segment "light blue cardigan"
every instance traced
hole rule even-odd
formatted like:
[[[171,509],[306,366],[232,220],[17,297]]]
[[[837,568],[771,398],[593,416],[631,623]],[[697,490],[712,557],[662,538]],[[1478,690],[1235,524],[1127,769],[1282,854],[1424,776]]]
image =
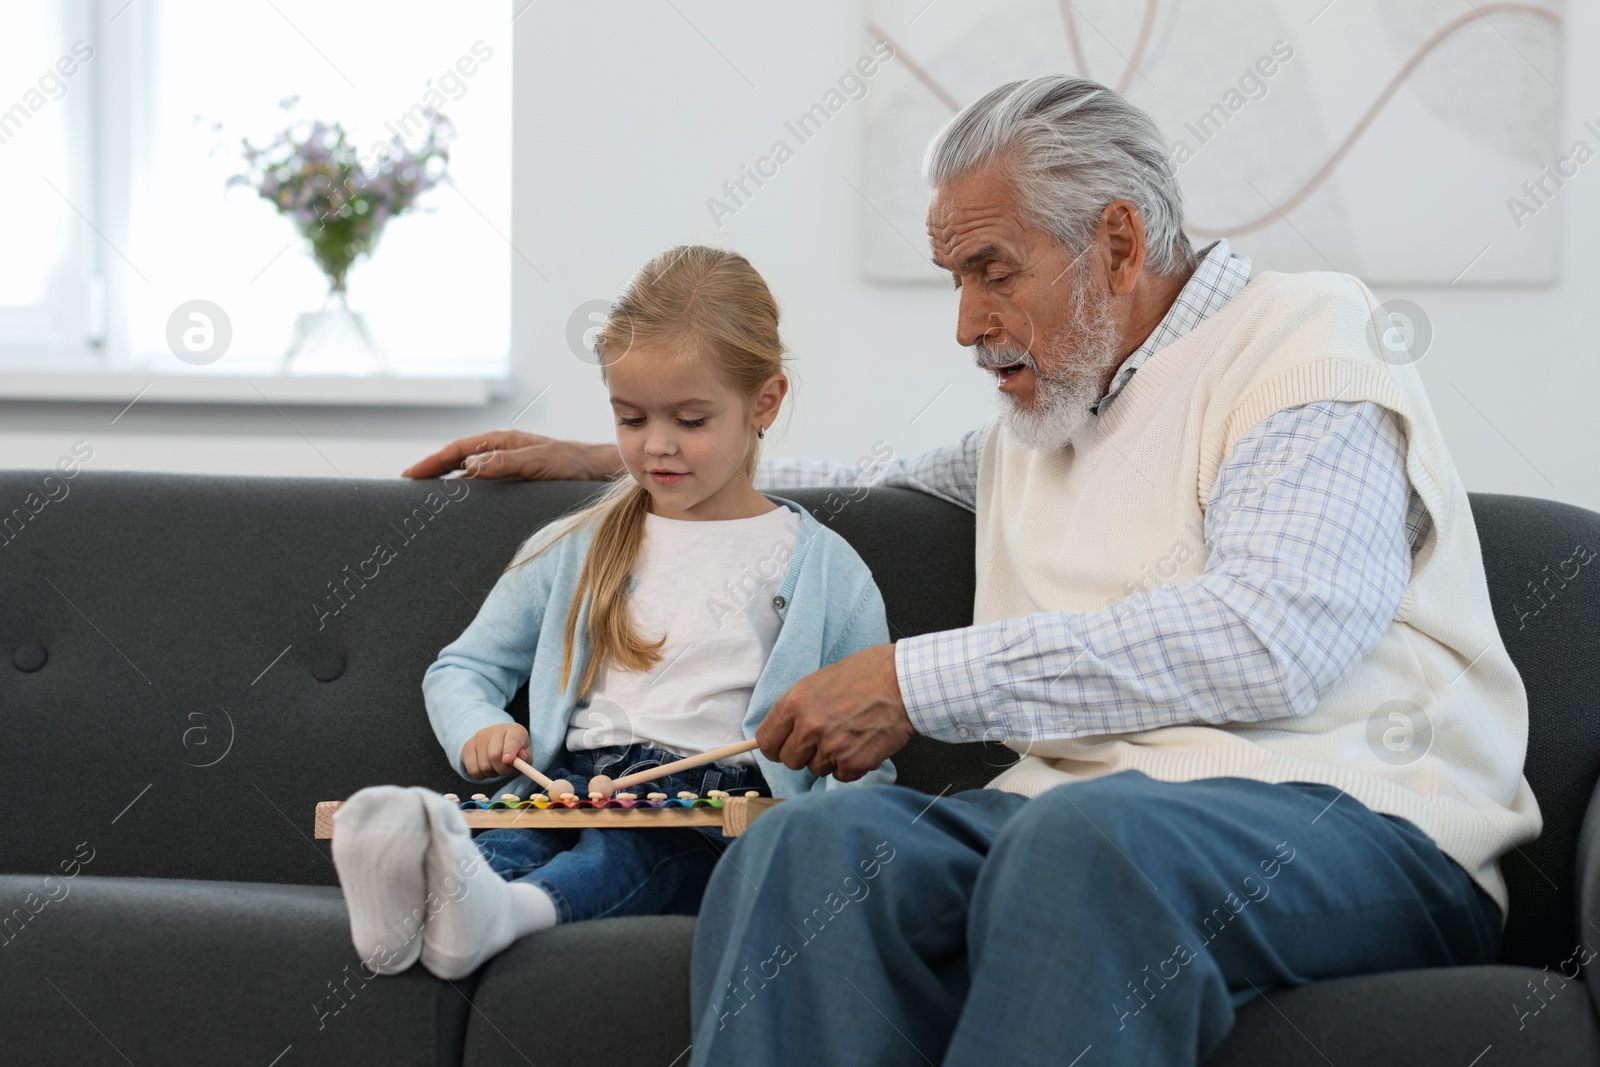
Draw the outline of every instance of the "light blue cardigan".
[[[501,575],[464,634],[443,649],[425,673],[422,684],[427,712],[435,734],[459,775],[484,786],[510,778],[471,779],[459,758],[465,743],[484,727],[515,722],[505,708],[526,680],[532,721],[528,725],[533,766],[545,771],[564,764],[569,721],[580,705],[575,691],[588,663],[587,603],[580,614],[574,660],[567,687],[560,682],[567,613],[595,527],[587,522],[523,565]],[[884,603],[867,567],[847,542],[794,502],[769,495],[768,499],[797,513],[801,523],[794,552],[774,604],[783,622],[772,653],[756,684],[742,724],[743,736],[750,739],[776,700],[800,678],[864,648],[889,641]],[[814,789],[894,781],[895,769],[890,761],[850,784],[771,761],[755,751],[761,769],[775,796],[793,798]],[[559,519],[530,536],[515,557],[523,560],[573,524]],[[534,790],[530,779],[516,774],[517,782],[490,795],[509,791],[524,797]]]

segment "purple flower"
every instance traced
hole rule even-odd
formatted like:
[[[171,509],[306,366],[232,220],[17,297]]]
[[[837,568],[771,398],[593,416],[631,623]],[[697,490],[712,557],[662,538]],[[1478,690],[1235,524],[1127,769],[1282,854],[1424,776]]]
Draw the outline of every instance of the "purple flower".
[[[241,138],[247,172],[229,177],[224,186],[249,185],[290,219],[311,245],[313,254],[335,288],[342,288],[345,273],[358,257],[372,253],[388,219],[405,213],[415,201],[445,177],[449,161],[448,142],[454,139],[455,127],[444,114],[432,111],[421,147],[411,151],[398,135],[390,139],[391,148],[366,166],[341,125],[314,120],[298,122],[275,134],[270,144],[260,148]],[[286,111],[297,98],[286,98]]]

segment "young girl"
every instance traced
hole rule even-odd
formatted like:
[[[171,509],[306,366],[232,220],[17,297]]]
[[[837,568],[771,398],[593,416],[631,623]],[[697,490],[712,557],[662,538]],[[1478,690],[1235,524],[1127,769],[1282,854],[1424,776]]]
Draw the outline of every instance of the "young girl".
[[[848,544],[792,501],[762,495],[752,486],[762,436],[775,419],[787,390],[777,306],[763,280],[742,256],[707,246],[672,248],[646,265],[617,300],[595,343],[617,424],[617,441],[626,469],[595,506],[537,531],[519,550],[464,633],[441,652],[422,680],[429,721],[458,772],[473,782],[505,779],[517,754],[584,797],[594,775],[618,777],[751,737],[777,698],[801,677],[863,648],[888,641],[883,601],[866,567]],[[635,914],[694,914],[723,843],[717,831],[687,828],[485,831],[473,840],[457,805],[422,787],[377,786],[358,791],[336,814],[333,855],[349,909],[354,944],[374,973],[399,973],[419,958],[440,979],[465,977],[520,936],[560,922]],[[788,798],[843,783],[771,762],[756,751],[648,783],[651,792],[751,791]],[[526,681],[532,720],[525,729],[504,708]],[[888,762],[859,782],[893,781]],[[523,776],[515,786],[526,797],[532,783]]]

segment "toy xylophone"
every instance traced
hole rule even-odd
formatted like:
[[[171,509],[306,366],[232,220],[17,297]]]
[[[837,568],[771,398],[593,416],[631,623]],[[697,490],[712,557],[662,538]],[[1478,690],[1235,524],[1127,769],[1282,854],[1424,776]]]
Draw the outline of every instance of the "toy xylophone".
[[[589,827],[630,827],[634,828],[699,826],[720,828],[724,836],[739,836],[757,816],[782,800],[753,793],[736,797],[715,789],[703,797],[686,791],[673,798],[657,792],[641,798],[627,792],[601,800],[581,799],[570,793],[560,801],[540,793],[525,799],[509,793],[493,800],[481,793],[465,801],[453,794],[445,794],[446,799],[459,804],[469,829],[483,829],[512,827],[574,829]],[[316,804],[315,837],[329,840],[333,835],[333,816],[343,802],[329,801]]]
[[[598,775],[590,778],[588,799],[577,797],[568,781],[549,778],[518,757],[511,764],[548,791],[525,799],[508,792],[495,801],[480,793],[467,802],[452,794],[445,794],[446,799],[460,805],[468,828],[544,828],[702,826],[719,827],[724,836],[738,836],[760,814],[780,800],[749,791],[739,798],[719,790],[710,790],[705,798],[684,790],[673,797],[652,791],[643,799],[621,789],[755,749],[757,741],[746,740],[620,778]],[[315,813],[315,836],[319,839],[332,839],[334,815],[342,801],[318,802]]]

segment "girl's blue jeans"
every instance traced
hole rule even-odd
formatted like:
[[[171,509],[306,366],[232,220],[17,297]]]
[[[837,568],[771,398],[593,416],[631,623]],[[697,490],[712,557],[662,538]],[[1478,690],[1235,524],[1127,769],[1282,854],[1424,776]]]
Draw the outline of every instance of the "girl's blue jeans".
[[[560,923],[613,916],[664,914],[697,914],[711,871],[730,842],[716,827],[667,827],[634,829],[620,828],[565,830],[522,828],[494,829],[480,832],[474,839],[488,866],[508,882],[526,881],[545,891],[554,902]],[[570,780],[579,796],[586,795],[589,780],[598,773],[617,778],[684,758],[662,749],[635,743],[570,753],[566,766],[547,772],[550,777]],[[758,767],[711,764],[642,784],[636,791],[673,794],[686,789],[704,796],[711,789],[723,789],[737,795],[752,789],[769,796],[770,790]]]

